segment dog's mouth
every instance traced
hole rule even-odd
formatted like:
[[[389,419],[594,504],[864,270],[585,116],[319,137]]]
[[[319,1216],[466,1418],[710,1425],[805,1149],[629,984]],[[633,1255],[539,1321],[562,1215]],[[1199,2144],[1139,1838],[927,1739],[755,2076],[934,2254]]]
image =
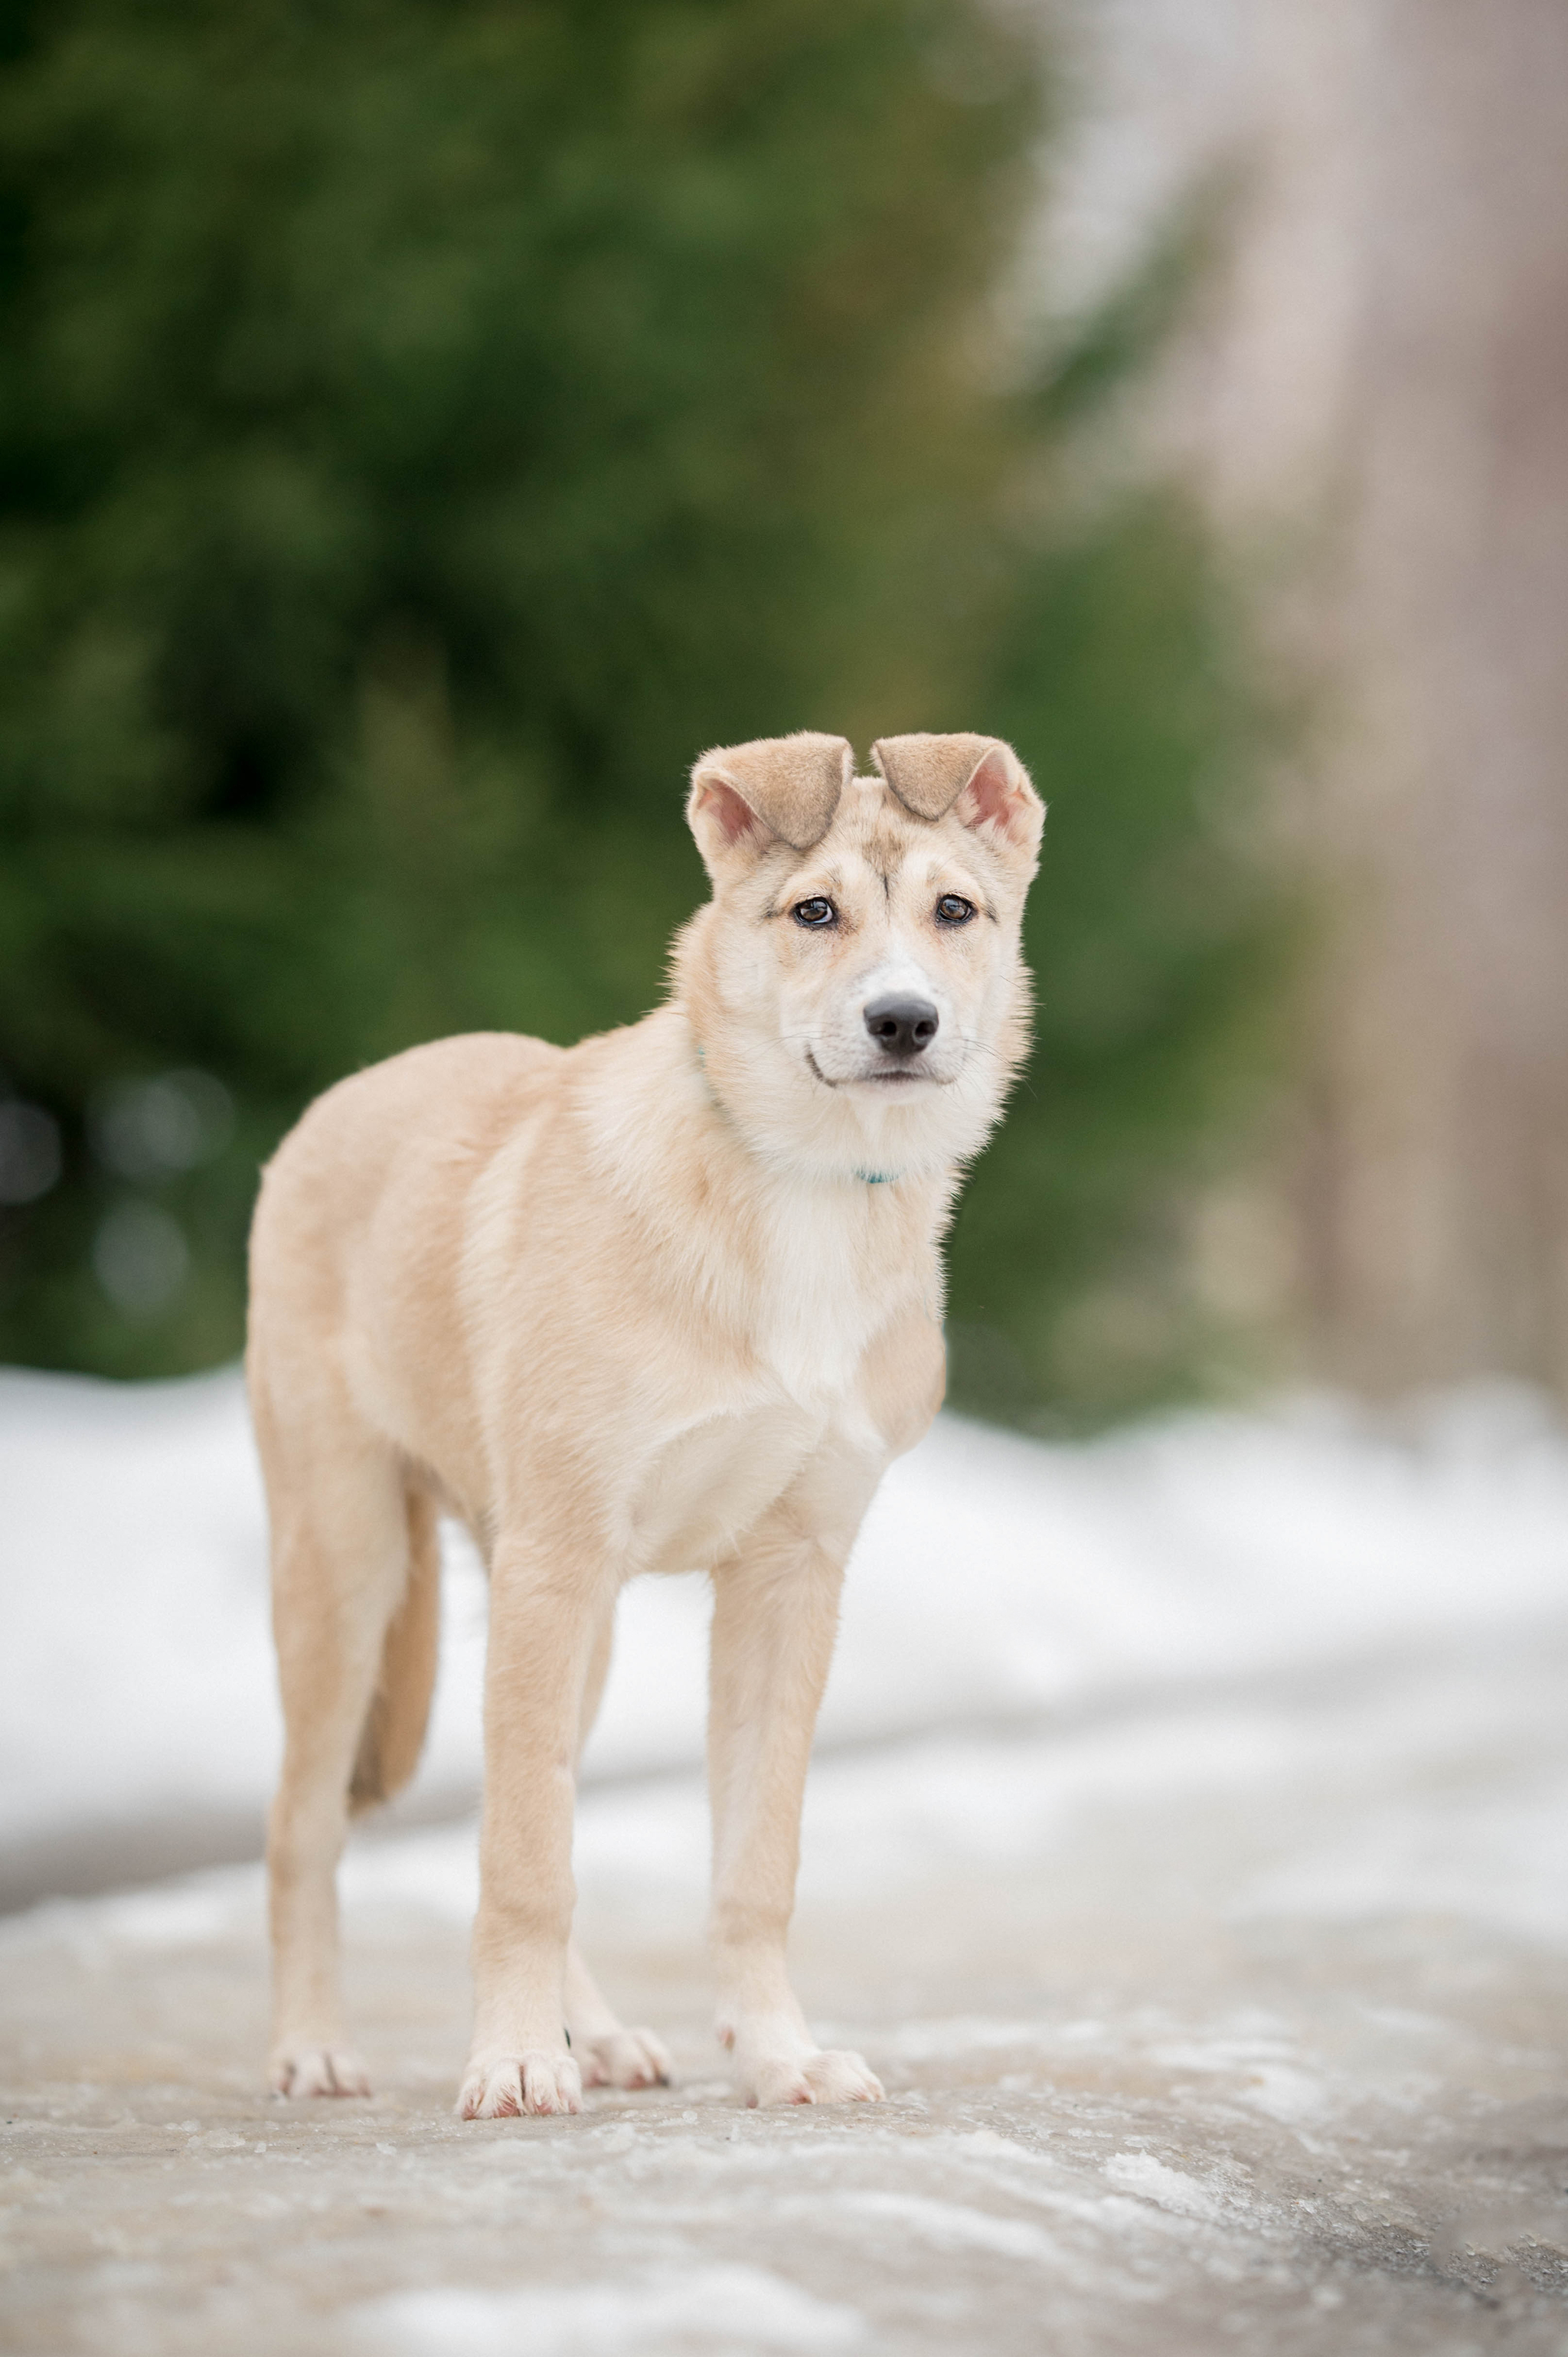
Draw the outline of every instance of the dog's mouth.
[[[948,1082],[930,1071],[917,1064],[875,1068],[833,1078],[822,1072],[811,1050],[808,1049],[804,1058],[815,1078],[824,1086],[834,1089],[854,1085],[867,1085],[881,1089],[893,1089],[949,1085]]]

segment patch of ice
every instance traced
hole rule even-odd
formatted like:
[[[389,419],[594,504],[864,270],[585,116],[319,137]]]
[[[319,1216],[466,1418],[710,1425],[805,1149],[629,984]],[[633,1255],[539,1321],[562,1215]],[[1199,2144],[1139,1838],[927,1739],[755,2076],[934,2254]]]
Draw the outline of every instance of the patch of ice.
[[[1283,2063],[1262,2063],[1258,2067],[1250,2084],[1240,2090],[1240,2100],[1283,2125],[1294,2126],[1323,2118],[1331,2107],[1331,2095],[1322,2081],[1305,2070]]]
[[[749,2266],[696,2266],[615,2283],[567,2287],[542,2283],[526,2291],[499,2293],[454,2287],[396,2295],[360,2306],[349,2319],[351,2335],[368,2346],[405,2351],[418,2357],[568,2357],[722,2347],[737,2351],[818,2352],[849,2348],[864,2339],[865,2319],[852,2308],[822,2300],[779,2276]]]
[[[961,2132],[950,2139],[953,2148],[966,2157],[980,2156],[985,2158],[1003,2158],[1024,2161],[1032,2165],[1037,2164],[1042,2158],[1036,2150],[1014,2138],[987,2128]]]
[[[1110,2156],[1102,2166],[1105,2178],[1121,2191],[1133,2194],[1178,2216],[1217,2222],[1224,2215],[1223,2206],[1210,2190],[1195,2179],[1172,2169],[1146,2152],[1127,2151]]]
[[[1236,2100],[1285,2125],[1297,2125],[1321,2116],[1330,2108],[1332,2095],[1323,2078],[1306,2067],[1286,2041],[1278,2038],[1240,2036],[1163,2043],[1154,2048],[1152,2059],[1169,2069],[1230,2076],[1236,2083],[1231,2091]]]
[[[972,2207],[922,2196],[876,2189],[834,2194],[833,2213],[895,2222],[940,2250],[968,2249],[1055,2266],[1061,2265],[1063,2255],[1058,2244],[1038,2227],[1027,2222],[1004,2218]]]

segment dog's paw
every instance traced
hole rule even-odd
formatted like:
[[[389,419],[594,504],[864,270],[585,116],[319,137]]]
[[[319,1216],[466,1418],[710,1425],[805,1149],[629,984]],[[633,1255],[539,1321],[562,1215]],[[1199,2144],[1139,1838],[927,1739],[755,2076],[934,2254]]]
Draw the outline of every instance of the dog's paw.
[[[532,2051],[519,2055],[478,2060],[470,2065],[457,2104],[458,2115],[466,2119],[484,2119],[581,2112],[582,2084],[578,2065],[570,2055]]]
[[[270,2083],[274,2093],[287,2098],[319,2096],[368,2096],[371,2091],[364,2064],[355,2053],[345,2048],[301,2043],[281,2047],[274,2052],[269,2067]]]
[[[579,2058],[584,2085],[631,2089],[671,2083],[672,2061],[661,2040],[650,2029],[620,2029],[596,2037],[574,2040],[574,2053]]]
[[[761,2060],[752,2070],[746,2095],[752,2106],[874,2101],[884,2099],[884,2087],[859,2054],[851,2051],[816,2050],[800,2056]]]

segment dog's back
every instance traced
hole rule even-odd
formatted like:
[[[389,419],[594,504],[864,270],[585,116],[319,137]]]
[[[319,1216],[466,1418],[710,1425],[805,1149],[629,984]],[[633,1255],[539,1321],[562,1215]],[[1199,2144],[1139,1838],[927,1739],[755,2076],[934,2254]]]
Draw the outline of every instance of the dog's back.
[[[540,1040],[505,1033],[478,1033],[420,1045],[343,1080],[317,1099],[284,1141],[264,1171],[251,1237],[251,1342],[282,1342],[303,1309],[320,1338],[320,1318],[340,1310],[356,1256],[392,1190],[413,1209],[435,1191],[449,1200],[456,1166],[481,1163],[515,1123],[528,1114],[558,1071],[564,1052]],[[274,1306],[288,1304],[288,1320],[276,1325]]]

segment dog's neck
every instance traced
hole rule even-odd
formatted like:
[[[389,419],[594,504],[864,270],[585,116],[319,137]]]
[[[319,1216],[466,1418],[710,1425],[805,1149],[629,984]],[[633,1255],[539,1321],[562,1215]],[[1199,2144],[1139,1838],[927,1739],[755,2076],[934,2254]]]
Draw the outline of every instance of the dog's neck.
[[[587,1129],[591,1166],[642,1234],[650,1280],[697,1317],[711,1317],[802,1405],[816,1408],[848,1394],[864,1351],[898,1314],[916,1307],[940,1325],[943,1288],[938,1246],[958,1183],[952,1164],[884,1176],[851,1148],[832,1159],[823,1136],[806,1136],[803,1151],[791,1151],[789,1135],[755,1137],[731,1106],[721,1082],[725,1058],[697,1038],[683,1006],[678,1001],[572,1052],[588,1060],[593,1081],[576,1095],[576,1114]]]
[[[868,1186],[879,1186],[896,1183],[908,1174],[897,1168],[868,1168],[856,1162],[847,1174],[854,1181]],[[714,1090],[706,1070],[706,1050],[693,1030],[693,1035],[695,1057],[701,1080],[709,1102],[724,1120],[731,1121],[728,1111]],[[831,1173],[830,1178],[836,1178],[838,1173]]]
[[[593,1162],[627,1202],[650,1214],[672,1189],[702,1200],[709,1223],[757,1232],[757,1223],[812,1206],[812,1217],[852,1216],[857,1228],[873,1211],[872,1228],[894,1259],[936,1243],[959,1183],[957,1158],[937,1149],[914,1159],[886,1155],[835,1097],[820,1105],[806,1090],[769,1105],[766,1088],[745,1089],[745,1048],[702,1039],[679,999],[657,1009],[639,1023],[584,1046],[616,1067],[578,1101],[593,1132]],[[751,1119],[747,1095],[761,1096],[771,1119]],[[737,1061],[743,1066],[740,1089],[727,1085]]]

